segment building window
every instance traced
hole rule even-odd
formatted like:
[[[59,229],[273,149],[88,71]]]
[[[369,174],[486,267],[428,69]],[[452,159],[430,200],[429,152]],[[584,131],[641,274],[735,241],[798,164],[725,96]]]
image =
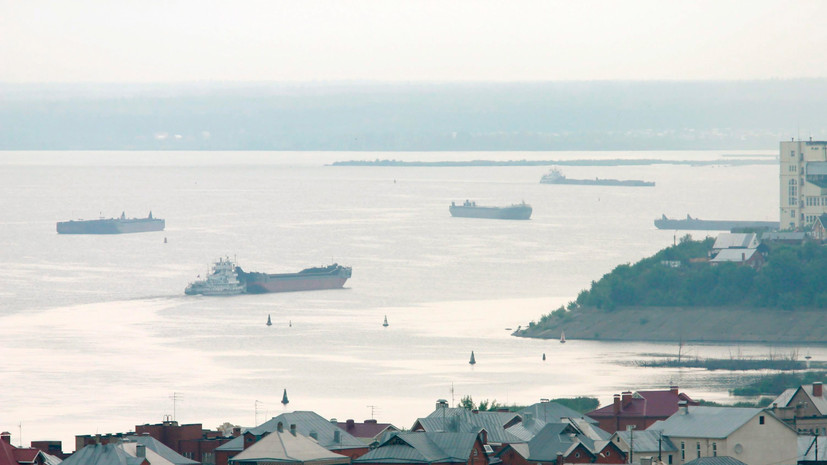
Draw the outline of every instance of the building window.
[[[701,456],[701,446],[700,442],[696,442],[696,446],[697,458],[700,458]]]
[[[717,457],[717,443],[713,442],[712,447],[713,457]]]
[[[790,156],[793,157],[795,157],[795,152],[794,150],[790,152]]]
[[[668,456],[668,465],[672,465],[673,463],[673,457],[670,453]]]
[[[796,214],[795,210],[791,210],[791,218],[795,219]]]
[[[797,168],[796,165],[789,165],[789,170],[787,171],[793,172],[797,172]]]
[[[681,444],[681,460],[684,461],[685,461],[685,442],[682,441]]]
[[[790,179],[788,185],[788,193],[790,197],[797,197],[797,183],[795,179]]]
[[[765,425],[765,418],[762,414],[762,416],[759,416],[759,424],[763,425],[764,423]]]

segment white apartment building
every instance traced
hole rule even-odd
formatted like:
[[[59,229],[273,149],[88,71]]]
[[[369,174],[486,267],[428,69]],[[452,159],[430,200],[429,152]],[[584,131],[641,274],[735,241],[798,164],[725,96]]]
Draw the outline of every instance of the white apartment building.
[[[780,142],[780,229],[804,230],[812,226],[818,216],[827,213],[827,141],[791,141]]]

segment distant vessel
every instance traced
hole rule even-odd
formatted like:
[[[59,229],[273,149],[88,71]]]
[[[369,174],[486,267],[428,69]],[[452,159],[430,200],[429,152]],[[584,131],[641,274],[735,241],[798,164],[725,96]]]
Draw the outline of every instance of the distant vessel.
[[[450,213],[454,217],[481,218],[492,219],[528,220],[532,213],[532,207],[524,202],[505,207],[489,207],[476,205],[476,202],[467,200],[461,205],[456,205],[453,201],[449,209]]]
[[[389,325],[387,318],[387,316],[384,317],[383,327],[388,327]]]
[[[205,280],[201,280],[190,283],[185,290],[185,294],[190,295],[222,296],[237,295],[245,292],[245,284],[239,280],[235,265],[227,257],[214,263],[212,271]],[[269,318],[268,314],[268,323],[270,323]]]
[[[552,168],[549,173],[543,176],[540,181],[541,183],[552,184],[583,185],[619,186],[644,187],[654,186],[656,183],[639,180],[627,180],[605,179],[596,178],[594,179],[569,179],[556,168]]]
[[[473,365],[476,364],[474,353],[472,350],[470,360],[469,359],[469,364]]]
[[[330,266],[309,268],[295,273],[272,274],[253,272],[245,272],[239,267],[235,267],[239,280],[246,285],[246,292],[252,294],[278,292],[285,292],[330,289],[342,288],[352,274],[352,268],[339,265],[335,263]]]
[[[133,233],[155,231],[160,231],[164,229],[166,220],[162,219],[153,218],[151,210],[147,218],[126,218],[124,211],[119,218],[101,218],[94,220],[74,220],[57,222],[56,229],[59,234],[110,234]]]
[[[662,218],[654,220],[654,225],[659,229],[692,230],[730,230],[744,228],[773,230],[777,230],[780,226],[780,222],[766,221],[749,221],[727,220],[701,220],[687,215],[685,219],[671,219],[662,214]]]
[[[560,343],[565,343],[566,341],[565,335],[563,330],[562,332],[561,330],[561,334]]]

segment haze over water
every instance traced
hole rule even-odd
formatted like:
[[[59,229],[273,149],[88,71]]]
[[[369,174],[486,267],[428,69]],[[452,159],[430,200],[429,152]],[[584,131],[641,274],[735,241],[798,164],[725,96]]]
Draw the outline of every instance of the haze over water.
[[[372,405],[378,420],[406,428],[431,411],[437,398],[458,402],[463,395],[527,405],[543,398],[596,395],[604,405],[620,390],[654,388],[677,384],[693,397],[727,402],[731,383],[747,374],[634,367],[633,362],[657,353],[676,353],[677,345],[618,342],[533,340],[510,337],[511,331],[576,298],[577,293],[617,265],[638,260],[674,243],[676,232],[655,230],[653,220],[659,216],[762,220],[778,220],[778,169],[777,165],[711,166],[563,167],[571,178],[641,179],[658,183],[652,188],[542,185],[539,180],[549,167],[332,167],[325,164],[346,159],[454,160],[487,159],[656,158],[680,160],[730,159],[731,152],[488,152],[484,153],[6,152],[0,164],[2,268],[0,272],[0,375],[1,429],[12,429],[14,444],[33,440],[58,439],[71,451],[74,435],[128,431],[136,424],[160,422],[166,413],[210,429],[226,421],[250,427],[282,412],[281,391],[287,389],[290,402],[286,410],[312,410],[328,418],[370,419]],[[335,262],[353,267],[353,276],[341,290],[215,298],[183,295],[183,288],[220,256],[231,256],[247,271],[288,272]],[[149,211],[167,222],[163,232],[108,236],[57,235],[54,222],[78,218],[146,216]],[[482,205],[504,205],[525,201],[535,208],[530,222],[450,218],[448,204],[467,199]],[[818,361],[827,357],[824,347],[691,345],[689,355],[720,356],[808,351]],[[467,364],[472,349],[478,364]],[[173,408],[172,393],[181,398]],[[386,314],[391,326],[381,327]]]

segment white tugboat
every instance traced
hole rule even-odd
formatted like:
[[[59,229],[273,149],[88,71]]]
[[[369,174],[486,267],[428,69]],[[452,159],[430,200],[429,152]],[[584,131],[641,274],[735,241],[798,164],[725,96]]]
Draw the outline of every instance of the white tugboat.
[[[225,296],[241,294],[245,292],[245,284],[238,279],[238,275],[234,263],[227,258],[220,259],[214,263],[212,271],[205,280],[201,280],[190,283],[185,290],[185,294],[190,295],[201,294],[207,296]]]

